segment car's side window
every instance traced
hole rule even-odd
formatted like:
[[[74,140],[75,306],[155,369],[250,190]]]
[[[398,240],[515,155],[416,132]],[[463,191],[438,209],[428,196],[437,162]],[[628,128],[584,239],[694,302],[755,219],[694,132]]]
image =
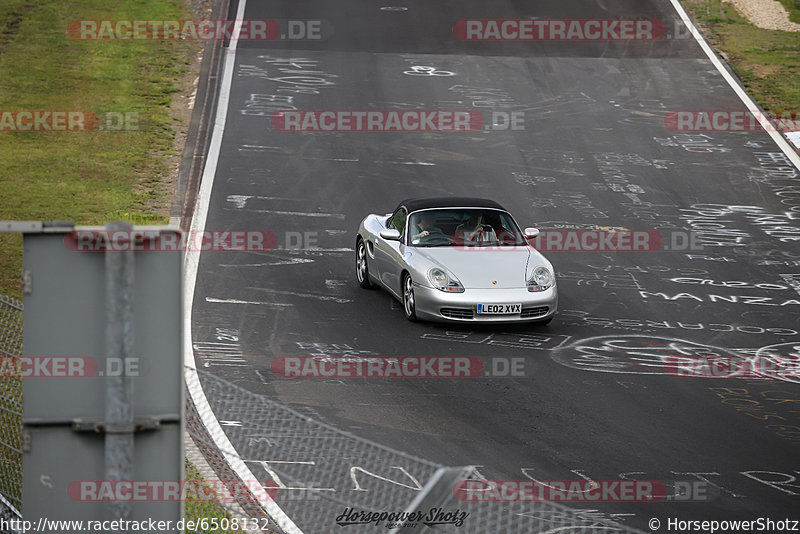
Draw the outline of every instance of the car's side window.
[[[404,208],[399,208],[393,215],[390,220],[389,228],[393,228],[397,229],[402,236],[406,224],[407,214]]]

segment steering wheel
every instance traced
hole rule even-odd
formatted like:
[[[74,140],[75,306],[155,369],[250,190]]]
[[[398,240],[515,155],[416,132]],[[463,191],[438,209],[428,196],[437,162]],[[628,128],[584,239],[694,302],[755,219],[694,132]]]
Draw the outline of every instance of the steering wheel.
[[[442,244],[450,242],[450,238],[442,233],[434,232],[436,233],[430,233],[425,236],[418,238],[418,244]]]

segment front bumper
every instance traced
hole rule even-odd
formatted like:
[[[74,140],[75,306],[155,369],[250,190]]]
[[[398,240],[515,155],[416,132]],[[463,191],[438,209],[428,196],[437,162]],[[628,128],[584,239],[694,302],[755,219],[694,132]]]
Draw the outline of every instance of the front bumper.
[[[530,292],[525,288],[499,289],[468,289],[461,293],[446,293],[433,288],[415,284],[414,289],[417,317],[424,320],[450,322],[473,323],[511,323],[543,321],[555,315],[558,303],[557,284],[547,290],[539,292]],[[497,304],[522,303],[522,314],[485,315],[477,313],[477,306],[479,304]]]

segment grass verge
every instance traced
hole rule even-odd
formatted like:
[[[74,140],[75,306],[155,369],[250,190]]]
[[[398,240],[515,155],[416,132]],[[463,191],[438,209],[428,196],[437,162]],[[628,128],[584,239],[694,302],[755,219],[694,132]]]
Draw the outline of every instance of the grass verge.
[[[779,116],[789,112],[793,118],[800,112],[800,33],[759,29],[749,22],[729,3],[723,3],[719,0],[683,0],[683,4],[691,13],[706,38],[725,59],[740,79],[747,90],[764,109]],[[788,11],[796,17],[800,17],[800,0],[782,0]]]
[[[84,110],[94,112],[101,119],[120,112],[138,120],[128,131],[48,132],[0,131],[0,220],[67,220],[82,224],[101,224],[111,220],[126,220],[139,224],[165,224],[172,189],[166,185],[169,170],[165,155],[174,155],[173,138],[176,119],[170,116],[170,102],[190,64],[190,55],[200,48],[200,42],[148,41],[92,41],[71,39],[66,32],[68,22],[83,19],[143,19],[150,20],[192,18],[182,0],[138,0],[134,2],[107,2],[103,0],[5,0],[0,7],[0,111],[41,110]],[[0,294],[20,297],[22,254],[19,235],[0,234]]]
[[[206,534],[222,534],[243,532],[242,530],[231,528],[232,520],[231,514],[224,508],[220,504],[204,500],[186,500],[184,516],[187,522],[191,521],[200,528],[191,531],[187,529],[187,534],[194,532],[202,532]],[[196,488],[198,494],[214,494],[213,489],[205,483],[199,470],[190,462],[186,459],[185,464],[186,482]]]
[[[789,14],[790,21],[797,23],[800,23],[800,0],[779,0]]]

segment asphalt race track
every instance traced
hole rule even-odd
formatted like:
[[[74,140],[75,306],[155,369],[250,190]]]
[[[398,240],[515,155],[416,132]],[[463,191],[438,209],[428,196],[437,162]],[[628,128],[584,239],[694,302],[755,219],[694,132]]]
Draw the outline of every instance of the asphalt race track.
[[[745,110],[744,105],[692,37],[680,32],[679,16],[669,0],[422,1],[374,2],[308,0],[301,2],[259,0],[246,3],[245,19],[322,20],[326,35],[320,40],[245,41],[238,44],[225,126],[206,223],[208,230],[266,230],[275,234],[278,246],[270,252],[202,253],[191,312],[197,365],[209,373],[353,436],[438,465],[473,465],[490,480],[656,480],[672,489],[697,481],[707,494],[645,502],[580,503],[569,505],[600,523],[606,519],[647,532],[650,518],[692,520],[800,519],[800,382],[797,369],[779,378],[682,377],[669,372],[669,356],[742,358],[767,355],[790,358],[800,340],[800,197],[792,186],[800,173],[766,132],[681,132],[669,127],[664,117],[681,110]],[[504,205],[522,226],[569,230],[624,229],[659,232],[664,246],[642,251],[546,251],[558,274],[559,313],[549,326],[472,327],[408,322],[388,292],[361,290],[355,280],[354,249],[357,224],[369,213],[388,213],[403,198],[447,195],[489,197]],[[481,358],[487,371],[501,376],[511,363],[518,366],[517,376],[414,379],[284,379],[272,372],[271,363],[280,356],[468,356]],[[460,19],[647,19],[663,22],[667,35],[651,41],[472,42],[455,38],[452,27]],[[278,110],[461,110],[481,112],[485,127],[473,132],[287,132],[274,129],[269,118]],[[361,457],[346,448],[319,447],[287,428],[252,427],[244,407],[240,418],[222,423],[237,450],[260,438],[313,444],[280,457],[246,458],[258,478],[269,478],[257,461],[271,461],[274,471],[298,487],[312,486],[323,478],[313,472],[333,457],[358,469]],[[276,501],[304,532],[352,532],[334,522],[354,488],[356,470],[343,470],[327,524],[309,523],[302,513],[307,503],[285,491]],[[393,456],[378,475],[413,487]],[[503,129],[503,113],[524,113],[524,127]],[[415,494],[411,489],[394,504],[402,511]],[[224,401],[209,393],[211,406]],[[364,532],[387,531],[374,524]],[[695,248],[684,249],[690,234]]]

